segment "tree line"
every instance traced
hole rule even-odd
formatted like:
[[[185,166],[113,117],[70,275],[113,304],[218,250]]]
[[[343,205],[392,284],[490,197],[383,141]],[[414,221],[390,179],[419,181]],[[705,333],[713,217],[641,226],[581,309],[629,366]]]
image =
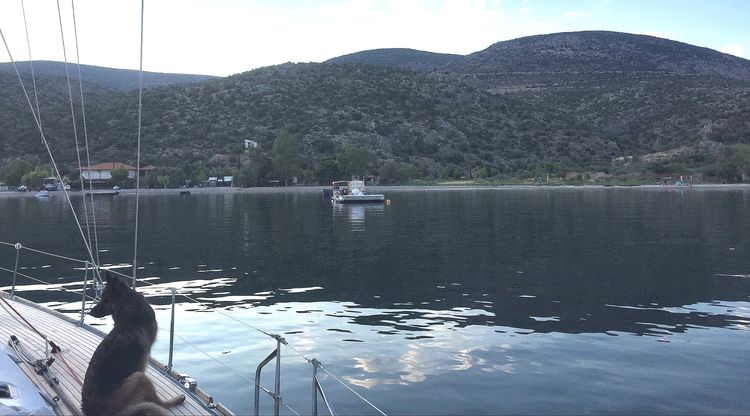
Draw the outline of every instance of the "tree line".
[[[417,179],[431,179],[415,165],[390,159],[377,166],[372,155],[365,149],[352,145],[345,146],[337,155],[323,158],[315,165],[305,161],[303,144],[295,135],[282,130],[277,136],[270,151],[265,152],[257,148],[248,149],[238,156],[234,166],[225,165],[210,168],[194,162],[185,164],[181,167],[160,167],[146,174],[141,184],[144,188],[171,188],[201,185],[211,176],[234,176],[234,186],[251,187],[298,184],[315,185],[326,185],[336,180],[345,180],[355,176],[363,177],[374,176],[380,184],[405,184]],[[725,183],[747,182],[750,177],[750,144],[723,145],[713,159],[700,154],[664,161],[642,164],[640,172],[661,176],[701,173],[706,176],[718,178]],[[54,175],[50,166],[20,159],[12,162],[0,171],[0,181],[12,187],[24,185],[32,189],[42,188],[44,178]],[[494,180],[509,177],[486,166],[475,166],[469,169],[455,167],[440,172],[438,179],[458,179],[467,178]],[[574,169],[558,162],[543,162],[535,165],[523,175],[530,177],[542,177],[546,176],[564,177]],[[112,177],[108,184],[131,188],[135,186],[135,182],[124,168],[116,168],[110,172]],[[80,189],[80,179],[78,169],[62,166],[63,182],[73,185],[73,189]],[[615,173],[623,169],[611,166],[600,166],[604,172]],[[583,172],[575,178],[580,182],[586,180],[589,175]],[[636,169],[632,166],[619,173]]]

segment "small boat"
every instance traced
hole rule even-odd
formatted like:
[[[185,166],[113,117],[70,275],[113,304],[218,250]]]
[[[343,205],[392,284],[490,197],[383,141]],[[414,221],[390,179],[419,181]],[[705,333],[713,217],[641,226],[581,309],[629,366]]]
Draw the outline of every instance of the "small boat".
[[[35,197],[42,198],[46,198],[50,196],[50,195],[49,191],[45,190],[39,190],[35,195]]]
[[[43,189],[47,190],[48,191],[54,191],[61,190],[62,188],[62,183],[58,182],[56,177],[48,177],[43,179]],[[59,183],[59,188],[58,186]]]
[[[332,194],[331,199],[334,203],[343,204],[385,203],[385,198],[383,194],[368,194],[364,192],[365,186],[364,181],[358,180],[353,180],[349,181],[336,181],[332,183]]]

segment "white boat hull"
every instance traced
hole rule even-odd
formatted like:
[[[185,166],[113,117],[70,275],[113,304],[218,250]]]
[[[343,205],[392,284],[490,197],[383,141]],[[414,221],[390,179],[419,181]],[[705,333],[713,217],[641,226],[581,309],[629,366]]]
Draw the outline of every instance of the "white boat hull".
[[[352,204],[375,203],[385,203],[385,198],[383,194],[365,194],[363,195],[343,195],[337,196],[332,199],[335,203],[344,204]]]

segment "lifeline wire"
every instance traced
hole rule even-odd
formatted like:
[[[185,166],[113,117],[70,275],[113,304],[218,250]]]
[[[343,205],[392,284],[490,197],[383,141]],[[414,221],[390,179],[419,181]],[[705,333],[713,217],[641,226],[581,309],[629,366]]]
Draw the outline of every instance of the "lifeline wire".
[[[17,275],[48,286],[53,286],[53,284],[37,278],[18,272],[17,271]],[[72,289],[67,289],[63,287],[56,288],[64,292],[68,292],[73,293],[80,295],[81,291],[76,290]],[[0,266],[0,271],[5,271],[9,273],[13,273],[14,271]],[[83,295],[94,302],[95,298],[88,295]]]
[[[204,351],[180,336],[175,333],[175,336],[196,350],[214,361],[227,370],[235,374],[253,385],[257,385],[268,394],[271,395],[272,393],[269,389],[257,383],[243,374],[236,370],[228,366],[217,359],[210,354]],[[282,398],[281,404],[288,409],[298,416],[300,416],[298,412],[286,404]]]
[[[86,260],[82,260],[68,257],[47,252],[40,250],[34,249],[27,247],[22,246],[19,248],[26,250],[31,251],[36,253],[71,261],[85,264],[88,263]],[[13,247],[21,243],[11,243],[3,241],[0,241],[0,245],[4,245],[8,246]]]
[[[332,377],[341,384],[362,400],[369,405],[383,416],[388,416],[384,412],[377,407],[361,395],[354,390],[349,386],[321,365],[320,364],[320,368],[330,376]]]

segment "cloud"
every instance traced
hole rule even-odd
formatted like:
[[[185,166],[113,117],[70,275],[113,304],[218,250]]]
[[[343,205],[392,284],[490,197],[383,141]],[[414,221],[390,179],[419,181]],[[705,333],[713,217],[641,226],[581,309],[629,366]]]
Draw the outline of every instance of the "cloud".
[[[525,14],[529,13],[532,9],[529,7],[522,7],[518,9],[517,13],[520,14]]]
[[[733,55],[738,57],[747,58],[747,57],[744,52],[744,48],[743,45],[739,44],[731,44],[725,46],[720,49],[720,52]]]

